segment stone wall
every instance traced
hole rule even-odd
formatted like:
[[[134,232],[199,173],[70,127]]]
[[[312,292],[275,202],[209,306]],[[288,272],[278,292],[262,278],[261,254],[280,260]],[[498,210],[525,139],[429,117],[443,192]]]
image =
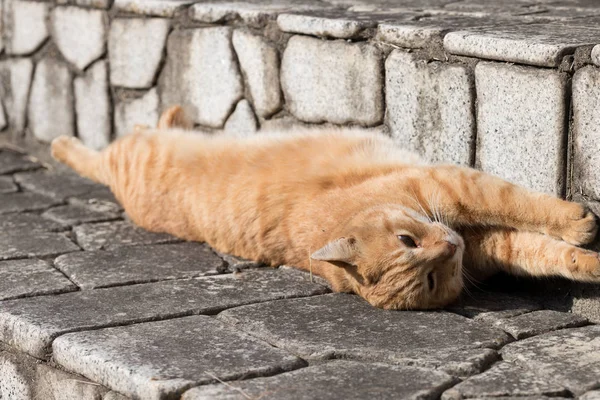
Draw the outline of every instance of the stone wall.
[[[59,135],[76,135],[93,148],[103,148],[113,139],[129,132],[134,124],[155,125],[162,110],[173,104],[183,104],[200,129],[244,135],[303,124],[350,125],[375,128],[435,162],[453,162],[480,168],[536,190],[558,195],[593,200],[600,200],[600,45],[600,9],[583,0],[567,3],[541,1],[527,7],[515,0],[496,6],[474,0],[459,2],[440,0],[416,1],[306,0],[227,2],[100,0],[5,0],[2,12],[1,110],[0,126],[10,132],[12,139],[31,138],[47,143]]]

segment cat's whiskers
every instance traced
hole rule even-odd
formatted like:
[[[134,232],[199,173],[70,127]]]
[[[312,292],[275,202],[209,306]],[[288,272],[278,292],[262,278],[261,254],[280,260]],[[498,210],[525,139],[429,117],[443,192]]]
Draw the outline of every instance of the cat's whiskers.
[[[431,224],[433,222],[432,218],[426,210],[418,199],[415,192],[414,193],[414,189],[412,189],[412,196],[402,193],[411,200],[413,200],[420,209],[423,214],[428,220]]]

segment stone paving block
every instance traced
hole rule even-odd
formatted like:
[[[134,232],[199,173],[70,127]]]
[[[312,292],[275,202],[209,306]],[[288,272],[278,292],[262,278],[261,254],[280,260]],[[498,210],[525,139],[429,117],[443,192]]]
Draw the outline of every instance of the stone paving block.
[[[224,131],[240,137],[250,136],[258,131],[258,124],[251,105],[246,99],[242,99],[238,103],[225,124]]]
[[[45,261],[34,259],[26,260],[0,261],[0,301],[22,297],[36,296],[41,295],[62,293],[72,291],[77,289],[75,285],[61,273],[55,269]]]
[[[502,319],[495,322],[494,326],[500,328],[518,340],[548,332],[566,328],[580,327],[588,324],[588,319],[575,314],[548,310],[540,310],[510,318]]]
[[[176,12],[188,5],[193,3],[198,0],[153,0],[149,1],[147,0],[143,1],[135,0],[114,0],[114,7],[117,11],[142,15],[165,17],[171,17],[175,16]]]
[[[156,88],[153,88],[138,98],[131,100],[125,100],[117,102],[114,112],[114,121],[116,136],[119,137],[126,135],[132,132],[135,125],[137,124],[151,126],[156,126],[159,119],[159,104],[160,100]]]
[[[42,167],[42,165],[26,154],[24,154],[13,151],[6,149],[2,149],[0,146],[0,175],[7,174],[11,174],[17,172],[33,170],[38,169]]]
[[[504,64],[479,62],[475,70],[478,107],[477,114],[477,145],[475,166],[483,170],[533,190],[561,196],[564,190],[565,163],[564,159],[566,126],[566,90],[567,76],[553,70],[535,69]]]
[[[382,57],[378,49],[370,44],[349,44],[343,41],[324,41],[310,37],[294,36],[289,41],[283,56],[281,70],[281,84],[290,112],[299,119],[308,122],[330,122],[338,124],[353,123],[364,125],[376,125],[382,122],[384,112],[383,95]]]
[[[37,193],[21,192],[9,193],[0,195],[0,214],[28,211],[42,210],[58,204],[61,202],[51,198]]]
[[[235,58],[231,43],[232,30],[228,27],[215,27],[210,28],[176,31],[169,35],[167,49],[167,60],[159,82],[162,104],[182,104],[189,108],[191,119],[196,123],[216,128],[222,127],[237,101],[243,97],[243,82]]]
[[[502,349],[502,355],[504,360],[524,367],[535,372],[539,377],[551,380],[553,382],[559,382],[576,395],[582,394],[589,390],[597,388],[600,383],[600,326],[594,326],[566,329],[541,335],[509,344]]]
[[[116,392],[112,391],[110,392],[109,392],[101,399],[104,400],[129,400],[129,398],[122,395]]]
[[[109,144],[112,130],[111,113],[112,106],[109,92],[108,79],[108,73],[106,61],[99,61],[88,69],[85,75],[76,77],[74,81],[75,104],[77,131],[79,137],[86,146],[98,150],[102,149]]]
[[[84,224],[76,226],[73,230],[77,243],[85,250],[113,250],[123,246],[150,244],[156,244],[176,242],[181,240],[165,233],[160,233],[150,232],[136,226],[128,221],[117,221],[115,222],[106,222],[90,224]]]
[[[233,382],[231,387],[219,384],[196,387],[184,393],[181,400],[238,399],[241,390],[250,398],[273,399],[361,399],[375,398],[380,399],[399,399],[438,398],[443,390],[455,383],[455,379],[442,372],[420,368],[403,366],[391,366],[383,364],[361,363],[349,361],[334,361],[326,364],[312,366],[272,377]]]
[[[6,111],[11,129],[17,132],[22,132],[25,126],[27,105],[34,66],[30,58],[19,58],[17,59],[12,59],[0,62],[0,75],[2,82],[0,85],[0,93],[2,96],[2,102]]]
[[[547,67],[558,67],[565,55],[574,53],[576,48],[585,45],[596,44],[600,35],[600,28],[582,25],[555,23],[541,23],[539,24],[529,24],[475,29],[448,33],[444,39],[444,49],[452,54]]]
[[[299,13],[282,14],[278,16],[277,23],[280,29],[285,32],[321,37],[345,39],[362,38],[365,30],[376,27],[378,20],[368,15],[355,14],[340,10],[329,10],[327,11],[322,11]]]
[[[73,104],[74,100],[72,84],[73,75],[65,64],[48,57],[37,63],[32,85],[28,108],[28,125],[36,138],[47,143],[61,135],[74,136],[74,115]]]
[[[108,187],[99,187],[99,188],[83,194],[74,196],[69,198],[68,201],[70,204],[79,205],[85,205],[83,206],[99,204],[112,205],[122,210],[122,208]]]
[[[4,215],[0,218],[0,230],[6,231],[21,230],[21,231],[28,230],[37,230],[53,232],[66,230],[68,226],[64,224],[44,218],[37,214],[33,213],[14,213],[10,214]]]
[[[590,391],[579,397],[580,400],[600,400],[600,391],[596,390],[594,391]]]
[[[59,257],[55,261],[55,266],[59,269],[82,289],[90,289],[120,285],[138,283],[212,275],[224,272],[226,264],[207,245],[196,243],[184,243],[180,244],[126,247],[112,251],[95,251],[74,253]]]
[[[44,195],[62,202],[69,197],[83,195],[103,187],[100,185],[78,175],[71,171],[56,171],[54,172],[41,172],[21,173],[15,174],[15,179],[20,186],[24,189]]]
[[[222,322],[206,316],[192,316],[185,318],[70,334],[57,338],[53,345],[53,358],[61,365],[129,396],[146,399],[157,399],[175,398],[192,385],[214,382],[216,376],[223,381],[271,374],[296,369],[306,365],[305,361],[245,334],[236,331]]]
[[[72,242],[62,233],[24,230],[17,230],[19,231],[0,232],[0,260],[30,257],[40,257],[55,256],[66,253],[80,250],[80,248]]]
[[[600,199],[600,171],[598,167],[600,163],[600,153],[597,149],[597,144],[600,139],[600,115],[598,111],[600,107],[600,70],[589,66],[577,71],[574,76],[572,86],[573,96],[573,141],[574,145],[573,154],[573,179],[571,191],[575,193],[582,193],[592,198]]]
[[[375,308],[357,296],[336,294],[301,300],[289,300],[241,307],[220,313],[218,318],[266,341],[275,346],[289,351],[306,359],[319,360],[333,358],[355,359],[400,364],[441,366],[440,359],[455,359],[458,352],[464,361],[471,350],[477,350],[482,357],[490,357],[482,349],[497,348],[510,340],[501,330],[476,323],[458,315],[442,312],[409,312],[387,311]]]
[[[592,61],[595,65],[600,67],[600,45],[597,45],[592,49],[591,56]]]
[[[275,47],[269,44],[262,38],[245,31],[239,30],[234,30],[232,37],[232,42],[240,64],[241,69],[245,75],[247,84],[251,95],[254,107],[257,113],[260,117],[267,118],[279,110],[282,106],[282,96],[279,77],[279,55]]]
[[[0,350],[0,375],[2,378],[0,381],[0,398],[4,399],[19,400],[31,400],[33,391],[30,385],[31,380],[34,375],[33,368],[27,366],[23,366],[16,358],[13,354]]]
[[[474,79],[469,69],[461,65],[451,65],[435,62],[420,61],[414,55],[394,50],[386,61],[386,100],[387,110],[386,117],[392,136],[408,149],[416,152],[431,162],[437,163],[448,162],[467,166],[471,165],[475,142],[474,89]]]
[[[32,53],[41,46],[44,41],[48,38],[49,34],[46,24],[46,21],[50,7],[49,3],[15,0],[10,0],[5,2],[4,7],[4,30],[6,37],[6,50],[9,55],[26,55]]]
[[[321,294],[327,290],[321,286],[308,282],[304,277],[275,270],[253,270],[234,275],[230,274],[185,280],[175,280],[83,291],[55,296],[45,296],[0,302],[0,340],[17,349],[39,358],[45,358],[54,338],[64,333],[162,319],[172,318],[195,314],[214,313],[227,308],[257,302]]]
[[[130,88],[150,88],[153,84],[162,60],[167,37],[170,27],[169,19],[153,18],[146,19],[132,18],[117,18],[112,21],[110,29],[109,42],[110,80],[112,85]]]
[[[18,189],[11,176],[0,176],[0,194],[16,192]]]
[[[95,8],[106,9],[110,8],[114,0],[56,0],[56,4],[69,4]]]
[[[46,211],[42,214],[42,217],[55,221],[63,225],[70,226],[77,225],[83,223],[109,221],[122,218],[120,208],[111,203],[95,203],[97,204],[81,205],[74,204],[54,207]]]
[[[226,265],[225,267],[227,272],[239,272],[245,269],[251,269],[255,268],[266,267],[266,265],[255,261],[245,259],[229,254],[219,252],[214,250],[217,255],[224,261]]]
[[[59,50],[65,58],[68,61],[75,65],[78,69],[83,70],[94,61],[101,57],[106,50],[106,33],[108,21],[108,17],[105,11],[88,9],[77,7],[68,6],[66,7],[57,7],[52,11],[51,18],[51,26],[52,36]]]
[[[533,299],[528,298],[521,296],[499,292],[483,291],[475,291],[470,294],[465,293],[454,303],[446,308],[447,310],[469,318],[487,322],[495,322],[498,320],[517,316],[523,314],[539,310],[542,308],[541,304]]]
[[[471,377],[448,390],[442,395],[442,400],[457,400],[471,398],[493,397],[524,396],[548,396],[552,397],[563,396],[568,396],[569,392],[555,380],[539,377],[536,372],[510,363],[500,362],[481,374]]]

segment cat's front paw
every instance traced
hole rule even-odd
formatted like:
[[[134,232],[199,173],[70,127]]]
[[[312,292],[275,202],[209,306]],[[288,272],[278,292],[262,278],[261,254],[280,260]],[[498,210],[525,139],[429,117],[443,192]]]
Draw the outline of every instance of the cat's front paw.
[[[557,236],[566,242],[578,246],[592,242],[597,234],[598,228],[598,224],[597,217],[590,211],[582,205],[577,203],[569,203],[569,209],[565,216],[564,223]]]

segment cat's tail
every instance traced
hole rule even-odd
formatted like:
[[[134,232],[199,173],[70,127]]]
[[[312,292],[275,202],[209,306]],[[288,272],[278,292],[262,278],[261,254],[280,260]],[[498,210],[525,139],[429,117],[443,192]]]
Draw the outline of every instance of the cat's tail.
[[[51,148],[52,157],[58,161],[70,167],[79,174],[94,181],[105,185],[109,185],[109,173],[103,161],[101,152],[88,148],[77,138],[66,136],[60,136],[52,141]]]

